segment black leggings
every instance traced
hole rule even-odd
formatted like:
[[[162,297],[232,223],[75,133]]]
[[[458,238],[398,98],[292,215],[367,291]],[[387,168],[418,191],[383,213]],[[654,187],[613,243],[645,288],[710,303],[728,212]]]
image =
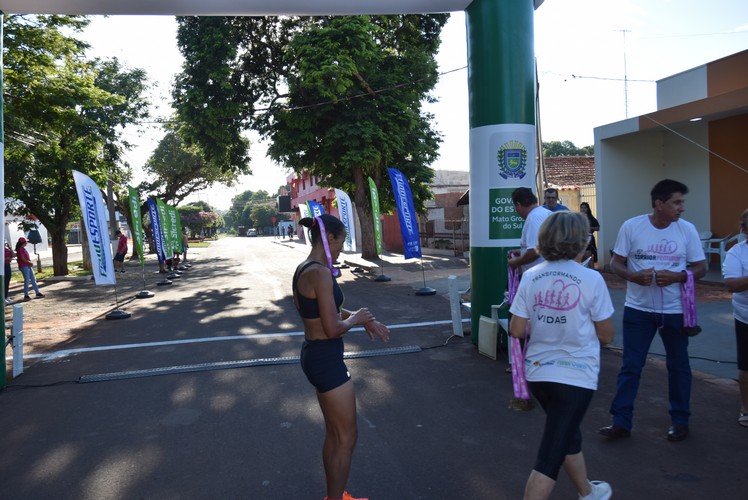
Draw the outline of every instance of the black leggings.
[[[735,319],[736,344],[737,346],[737,361],[738,369],[744,371],[748,370],[748,324],[747,324]]]
[[[560,469],[567,455],[572,455],[581,452],[582,437],[580,426],[594,393],[594,390],[553,382],[529,382],[529,388],[547,415],[544,431],[534,469],[556,481]]]
[[[5,277],[4,275],[5,280],[4,282],[5,298],[7,299],[9,296],[9,287],[11,279],[11,272],[12,272],[10,263],[5,263],[5,267],[4,269]]]

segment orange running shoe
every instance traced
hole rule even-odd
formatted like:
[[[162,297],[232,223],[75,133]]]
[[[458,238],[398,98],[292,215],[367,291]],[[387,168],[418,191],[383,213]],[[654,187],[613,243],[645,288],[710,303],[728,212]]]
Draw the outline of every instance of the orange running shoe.
[[[343,500],[368,500],[368,498],[356,498],[352,497],[349,493],[344,491],[343,498]]]
[[[368,500],[368,498],[356,498],[352,497],[349,493],[344,491],[344,493],[342,499],[343,500]],[[323,499],[326,500],[331,500],[327,496]]]

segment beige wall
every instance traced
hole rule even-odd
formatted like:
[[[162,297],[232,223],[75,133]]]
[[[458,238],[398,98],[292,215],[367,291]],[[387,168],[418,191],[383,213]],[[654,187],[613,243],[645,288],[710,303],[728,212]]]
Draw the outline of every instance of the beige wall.
[[[711,201],[709,163],[709,154],[700,145],[709,145],[708,129],[706,125],[690,124],[681,128],[663,131],[648,131],[603,140],[596,144],[596,152],[598,156],[597,191],[598,218],[601,224],[599,243],[601,261],[607,263],[609,259],[608,250],[613,248],[619,228],[626,219],[651,211],[650,190],[655,183],[665,178],[676,179],[689,187],[684,218],[695,225],[698,231],[711,230]]]
[[[663,150],[663,135],[657,131],[641,134],[629,134],[596,142],[595,150],[596,158],[597,210],[596,216],[601,226],[598,239],[599,261],[604,264],[609,263],[609,250],[613,248],[619,229],[623,222],[633,216],[647,212],[651,207],[649,191],[654,184],[662,178]]]

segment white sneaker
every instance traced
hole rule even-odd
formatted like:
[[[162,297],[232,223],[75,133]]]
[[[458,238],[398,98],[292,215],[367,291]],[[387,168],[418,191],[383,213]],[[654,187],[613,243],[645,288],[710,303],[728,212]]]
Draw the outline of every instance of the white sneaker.
[[[596,481],[589,481],[592,491],[587,495],[583,497],[580,494],[579,498],[582,500],[607,500],[611,498],[612,494],[612,489],[608,483],[603,481]]]

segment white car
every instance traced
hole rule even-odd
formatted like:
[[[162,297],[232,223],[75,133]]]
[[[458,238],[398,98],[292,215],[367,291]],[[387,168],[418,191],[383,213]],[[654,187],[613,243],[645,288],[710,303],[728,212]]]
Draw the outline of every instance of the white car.
[[[247,236],[250,237],[256,237],[257,235],[257,230],[254,228],[249,228],[247,231]]]

